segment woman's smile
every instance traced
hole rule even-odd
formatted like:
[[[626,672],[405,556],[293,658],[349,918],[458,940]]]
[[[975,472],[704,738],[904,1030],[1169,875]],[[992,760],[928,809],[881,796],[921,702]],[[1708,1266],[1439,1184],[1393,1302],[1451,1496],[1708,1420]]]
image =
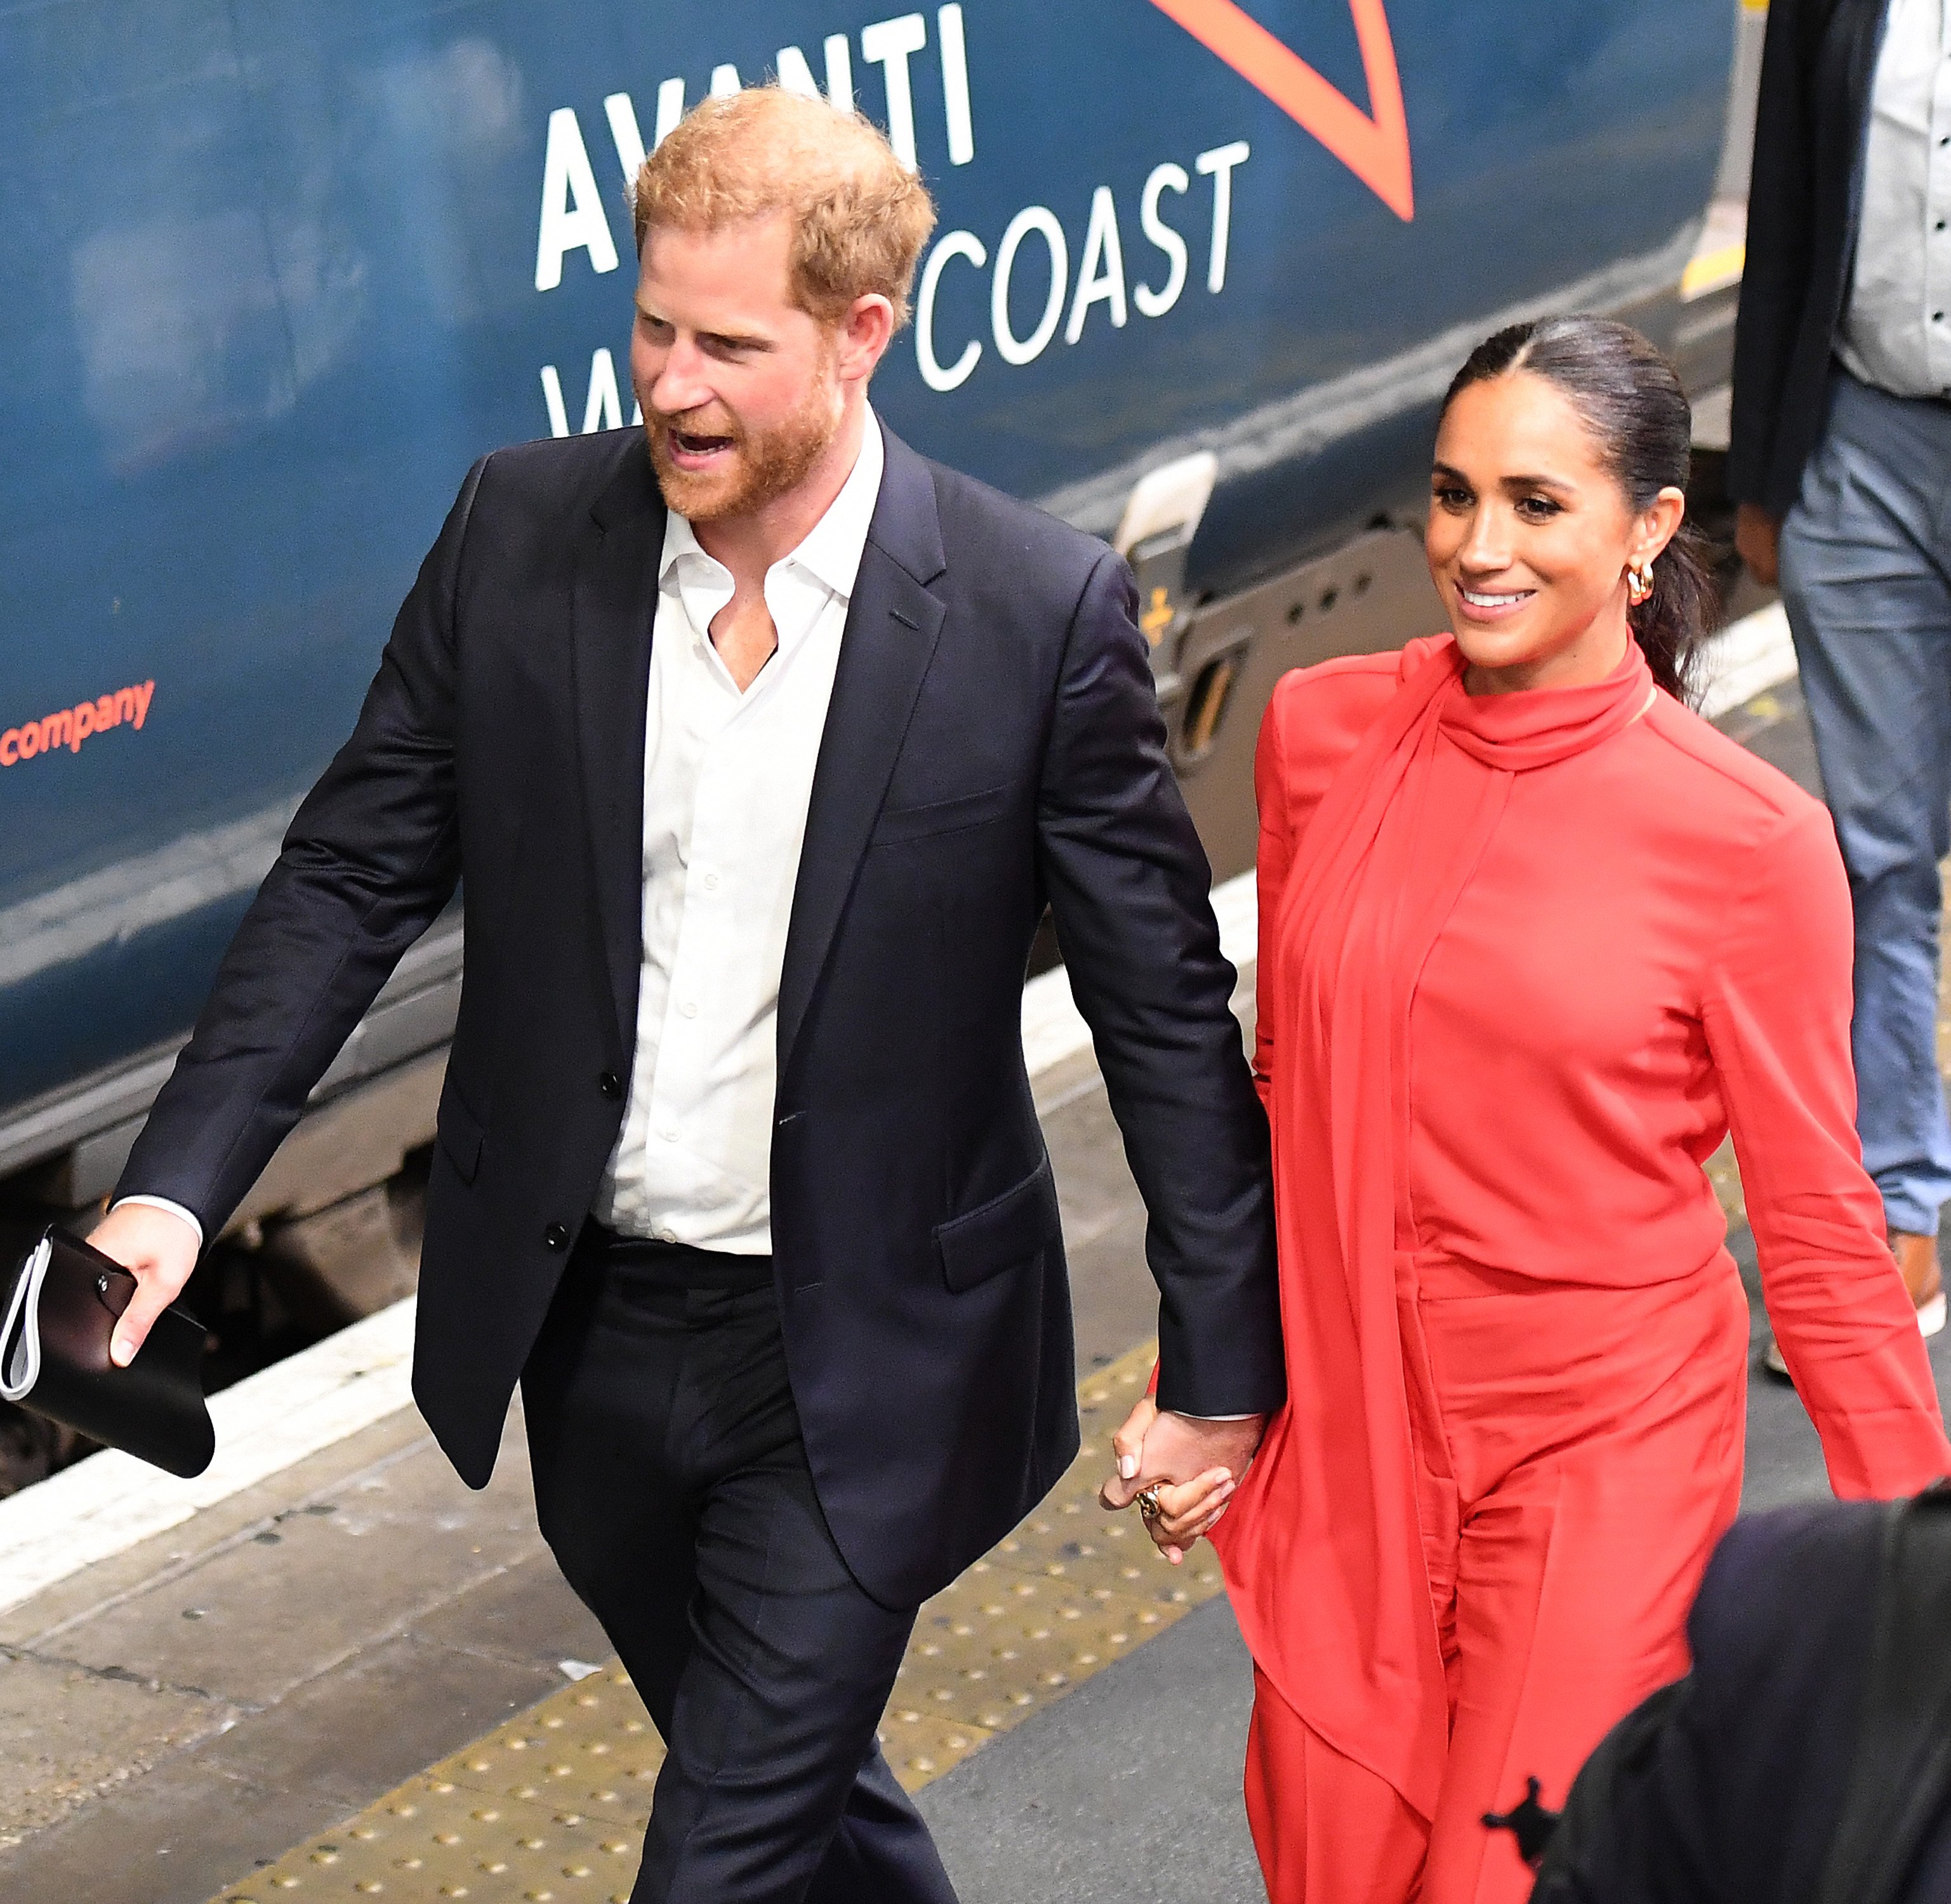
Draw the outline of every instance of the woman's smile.
[[[1501,621],[1518,612],[1532,599],[1537,591],[1530,588],[1497,591],[1475,590],[1460,583],[1457,585],[1459,613],[1470,620],[1482,623]]]

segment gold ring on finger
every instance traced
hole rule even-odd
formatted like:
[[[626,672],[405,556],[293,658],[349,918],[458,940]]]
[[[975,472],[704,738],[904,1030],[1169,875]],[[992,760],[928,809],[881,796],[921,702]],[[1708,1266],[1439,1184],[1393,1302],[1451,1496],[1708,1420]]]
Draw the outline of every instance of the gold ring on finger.
[[[1165,1511],[1158,1497],[1156,1484],[1140,1490],[1135,1497],[1135,1501],[1142,1518],[1148,1525],[1156,1522],[1162,1518]]]

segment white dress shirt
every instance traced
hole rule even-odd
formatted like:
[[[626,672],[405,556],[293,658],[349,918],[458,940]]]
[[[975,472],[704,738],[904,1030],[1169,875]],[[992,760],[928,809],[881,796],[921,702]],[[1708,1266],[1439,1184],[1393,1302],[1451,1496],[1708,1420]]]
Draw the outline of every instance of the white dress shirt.
[[[798,548],[768,570],[763,589],[778,649],[742,694],[710,641],[710,623],[734,594],[731,573],[701,549],[689,523],[673,512],[667,519],[654,629],[645,751],[642,967],[634,1063],[621,1132],[593,1206],[597,1218],[620,1232],[744,1255],[770,1253],[769,1166],[776,1093],[777,997],[808,807],[848,612],[881,483],[885,452],[871,411],[856,465],[829,509]]]
[[[1891,0],[1871,97],[1860,221],[1851,290],[1837,348],[1843,364],[1857,379],[1901,397],[1951,398],[1951,0]]]
[[[778,650],[742,694],[710,642],[710,623],[735,592],[731,573],[701,549],[688,520],[669,514],[660,563],[645,723],[641,976],[636,1048],[623,1128],[595,1202],[594,1214],[619,1232],[742,1254],[770,1253],[769,1159],[776,1078],[776,1025],[779,985],[812,785],[850,602],[880,488],[885,457],[879,425],[869,410],[857,463],[835,501],[799,545],[768,570],[763,588]],[[143,1194],[119,1200],[170,1211],[202,1235],[195,1216],[171,1200]]]

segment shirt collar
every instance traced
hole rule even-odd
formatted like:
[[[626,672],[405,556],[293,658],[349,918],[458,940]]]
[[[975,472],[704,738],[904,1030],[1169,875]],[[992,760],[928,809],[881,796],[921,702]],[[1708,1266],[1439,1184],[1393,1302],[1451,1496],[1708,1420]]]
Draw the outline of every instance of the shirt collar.
[[[885,466],[885,448],[879,421],[869,406],[857,462],[834,501],[798,546],[774,565],[774,570],[796,563],[843,601],[851,599],[879,495]],[[679,558],[692,554],[713,561],[698,542],[691,522],[675,510],[669,510],[659,572],[660,583],[666,582]]]

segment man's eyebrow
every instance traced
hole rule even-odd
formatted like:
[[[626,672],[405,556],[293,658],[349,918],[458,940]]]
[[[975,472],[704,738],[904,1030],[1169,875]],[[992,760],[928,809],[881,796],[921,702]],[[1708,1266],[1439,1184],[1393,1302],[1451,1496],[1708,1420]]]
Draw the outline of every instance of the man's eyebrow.
[[[763,336],[710,332],[699,332],[700,340],[725,348],[760,352],[770,352],[776,348],[773,340]],[[635,305],[638,315],[648,323],[669,323],[668,320],[639,301]]]

